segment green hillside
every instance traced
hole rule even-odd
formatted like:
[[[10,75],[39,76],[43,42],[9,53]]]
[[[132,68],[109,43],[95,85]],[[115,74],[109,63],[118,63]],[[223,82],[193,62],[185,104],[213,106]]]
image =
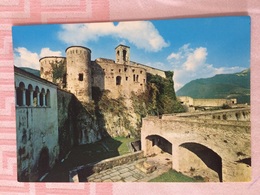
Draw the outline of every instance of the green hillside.
[[[36,76],[40,77],[40,71],[35,69],[24,67],[18,67],[25,71],[35,75]]]
[[[240,103],[250,103],[250,69],[247,69],[239,73],[229,74],[220,74],[210,78],[200,79],[194,80],[188,83],[176,92],[177,97],[178,96],[189,96],[193,98],[209,98],[207,99],[214,98],[236,98],[239,104]]]

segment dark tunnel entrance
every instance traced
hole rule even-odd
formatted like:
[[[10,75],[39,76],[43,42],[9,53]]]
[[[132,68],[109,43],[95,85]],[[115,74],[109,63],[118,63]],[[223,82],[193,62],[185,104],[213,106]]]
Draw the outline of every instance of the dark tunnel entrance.
[[[222,174],[222,160],[220,156],[212,150],[208,148],[207,147],[197,143],[186,143],[179,145],[193,153],[200,158],[207,167],[214,171],[218,174],[219,181],[221,182],[223,181]]]

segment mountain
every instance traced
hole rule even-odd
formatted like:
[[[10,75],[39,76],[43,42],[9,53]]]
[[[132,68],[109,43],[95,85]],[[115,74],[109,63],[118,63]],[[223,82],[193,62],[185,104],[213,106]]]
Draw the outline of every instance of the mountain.
[[[236,98],[238,103],[250,103],[250,69],[246,69],[241,72],[232,74],[219,74],[214,76],[210,78],[198,79],[192,81],[188,83],[176,92],[176,96],[188,96],[194,98],[205,98],[209,99],[220,98]]]
[[[35,75],[36,76],[40,77],[40,71],[35,69],[24,67],[18,67],[21,69],[25,71]]]

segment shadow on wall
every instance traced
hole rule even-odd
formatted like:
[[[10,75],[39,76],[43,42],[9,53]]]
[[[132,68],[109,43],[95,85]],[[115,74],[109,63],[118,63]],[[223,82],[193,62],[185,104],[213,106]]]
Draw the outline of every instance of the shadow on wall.
[[[214,171],[218,174],[219,180],[221,182],[223,181],[222,176],[222,160],[220,156],[212,150],[200,144],[196,143],[185,143],[180,145],[180,147],[186,148],[188,150],[192,152],[198,156],[205,164],[206,166]]]

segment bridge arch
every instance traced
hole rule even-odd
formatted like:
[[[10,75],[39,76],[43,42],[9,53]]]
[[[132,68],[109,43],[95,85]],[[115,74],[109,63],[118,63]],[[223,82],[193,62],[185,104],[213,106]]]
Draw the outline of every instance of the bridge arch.
[[[218,181],[222,182],[223,181],[222,170],[222,158],[214,151],[206,146],[199,143],[193,142],[186,142],[179,145],[179,151],[178,149],[179,155],[179,171],[185,172],[190,175],[193,176],[199,175],[207,179],[207,178],[212,180],[213,178],[213,181]]]
[[[145,140],[146,142],[146,149],[147,155],[160,154],[158,153],[166,152],[170,154],[172,154],[172,143],[168,140],[161,136],[156,134],[152,134],[152,135],[147,136]]]

